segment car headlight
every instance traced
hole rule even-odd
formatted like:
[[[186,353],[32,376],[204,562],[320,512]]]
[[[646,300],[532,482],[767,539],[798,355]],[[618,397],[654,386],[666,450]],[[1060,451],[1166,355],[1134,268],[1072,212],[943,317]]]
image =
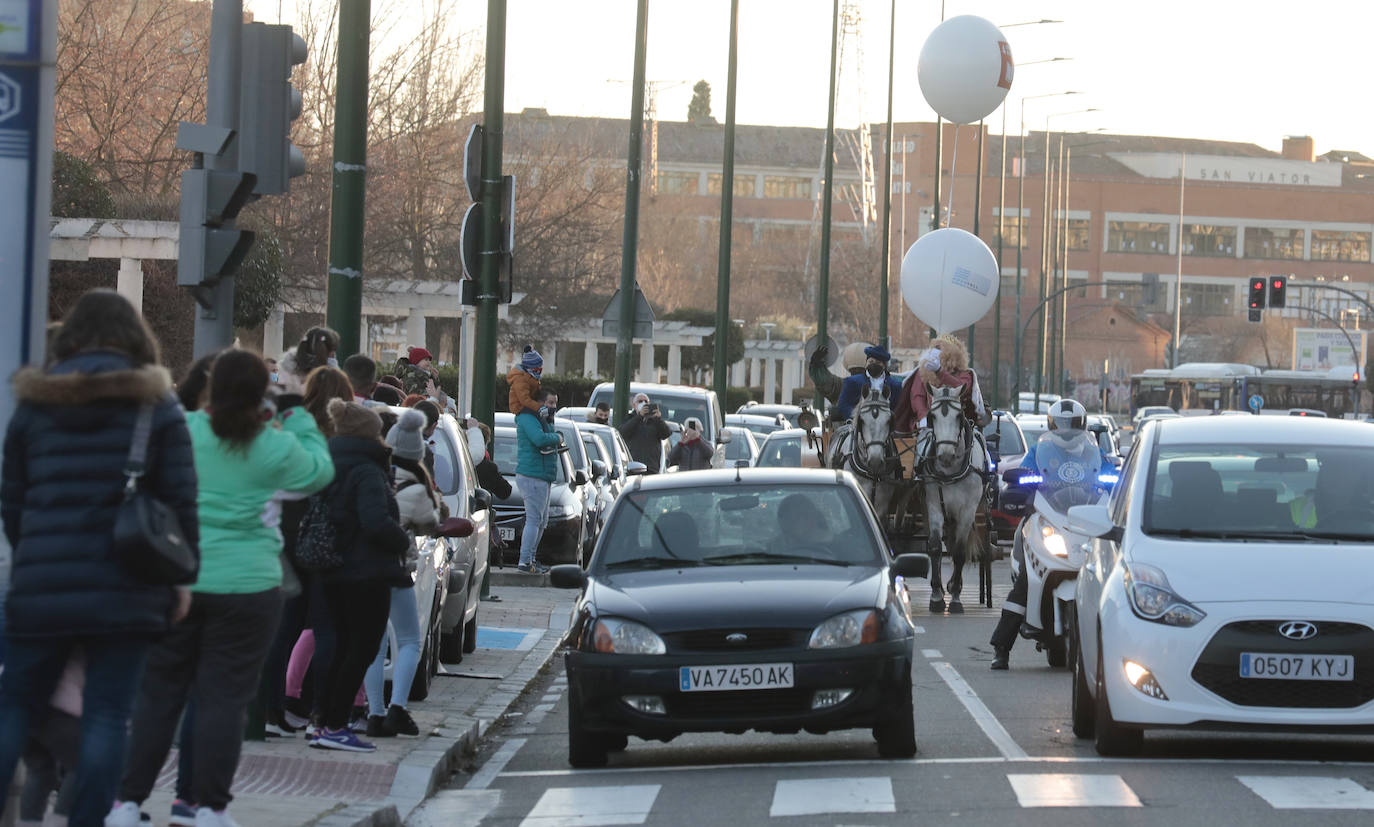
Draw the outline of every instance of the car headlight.
[[[808,643],[808,648],[813,649],[841,648],[876,642],[879,636],[880,624],[878,614],[873,608],[848,612],[835,616],[823,622],[813,630]]]
[[[550,505],[548,508],[548,517],[552,520],[557,520],[566,519],[575,515],[575,511],[573,507],[562,505]]]
[[[1186,601],[1173,590],[1164,573],[1156,567],[1133,562],[1124,568],[1123,581],[1132,608],[1138,617],[1150,621],[1178,627],[1192,627],[1205,618],[1206,613]]]
[[[1048,551],[1054,555],[1063,558],[1067,558],[1068,554],[1068,549],[1064,537],[1052,526],[1044,525],[1041,529],[1043,543]]]
[[[613,618],[601,618],[596,622],[593,633],[594,650],[601,653],[640,655],[663,655],[666,651],[666,646],[662,638],[645,625],[632,621]]]

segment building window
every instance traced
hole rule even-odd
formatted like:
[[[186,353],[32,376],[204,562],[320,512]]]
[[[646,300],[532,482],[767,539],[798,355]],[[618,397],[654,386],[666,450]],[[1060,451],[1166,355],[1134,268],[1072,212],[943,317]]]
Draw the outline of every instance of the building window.
[[[1120,221],[1109,221],[1107,251],[1112,252],[1143,253],[1169,253],[1169,224],[1160,222]]]
[[[755,196],[755,176],[751,174],[735,174],[733,185],[733,195],[737,197],[746,197],[751,198]],[[720,173],[709,173],[707,179],[707,193],[711,195],[721,195],[721,181],[722,177]]]
[[[808,177],[786,176],[764,176],[764,198],[801,199],[809,199],[811,195],[811,188],[812,180]]]
[[[1318,260],[1351,261],[1366,262],[1370,261],[1370,248],[1371,234],[1362,232],[1319,230],[1312,230],[1311,259]]]
[[[1236,240],[1237,228],[1232,226],[1185,224],[1183,228],[1184,255],[1197,256],[1234,257]]]
[[[1004,235],[1001,241],[1004,247],[1015,248],[1019,239],[1022,249],[1028,248],[1028,216],[1021,216],[1018,221],[1017,216],[1005,216],[1000,222],[1002,231]],[[996,246],[998,242],[999,225],[995,223],[993,227],[993,242],[991,246]]]
[[[1091,250],[1090,227],[1090,219],[1082,219],[1068,218],[1066,233],[1067,250],[1072,251],[1087,251]]]
[[[912,182],[908,182],[892,181],[892,194],[903,194],[903,189],[905,190],[905,194],[910,194],[912,191]]]
[[[692,172],[670,171],[660,171],[658,175],[657,189],[660,194],[675,195],[697,195],[699,174]]]
[[[1182,288],[1183,312],[1192,315],[1210,316],[1229,315],[1233,312],[1232,301],[1236,291],[1232,285],[1222,284],[1191,284],[1185,283]]]
[[[1166,303],[1170,301],[1170,285],[1159,284],[1155,291],[1155,300],[1153,304],[1145,304],[1145,299],[1143,282],[1135,281],[1113,281],[1106,287],[1106,299],[1148,312],[1164,312],[1166,308]]]
[[[1244,253],[1246,258],[1271,259],[1287,259],[1302,260],[1304,255],[1304,229],[1282,229],[1247,227],[1245,231]]]

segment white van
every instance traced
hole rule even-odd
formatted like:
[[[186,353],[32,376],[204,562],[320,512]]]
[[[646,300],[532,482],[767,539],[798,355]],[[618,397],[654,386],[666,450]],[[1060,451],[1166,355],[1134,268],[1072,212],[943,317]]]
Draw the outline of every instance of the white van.
[[[682,424],[690,417],[695,417],[702,422],[706,430],[703,438],[716,448],[712,463],[714,467],[721,467],[724,453],[719,447],[730,439],[724,430],[723,412],[716,393],[708,389],[690,386],[632,382],[630,386],[629,399],[640,393],[646,393],[652,402],[658,406],[665,421]],[[599,403],[604,402],[614,407],[614,382],[605,382],[596,386],[588,403],[588,407],[594,407]]]

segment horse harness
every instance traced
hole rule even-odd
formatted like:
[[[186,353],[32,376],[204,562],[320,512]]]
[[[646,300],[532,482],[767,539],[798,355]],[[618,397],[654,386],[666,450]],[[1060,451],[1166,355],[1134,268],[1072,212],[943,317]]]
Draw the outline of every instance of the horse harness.
[[[878,404],[887,405],[886,401],[881,403],[864,403],[854,412],[854,435],[851,441],[852,445],[850,452],[849,461],[860,475],[872,481],[879,482],[889,481],[881,473],[870,468],[867,463],[867,453],[869,448],[878,445],[883,445],[885,457],[894,454],[891,434],[882,439],[865,439],[862,426],[863,420],[862,411],[868,407],[874,407]]]
[[[962,403],[958,397],[951,399],[940,399],[932,403],[931,411],[939,410],[943,415],[950,407],[956,408],[959,416],[959,438],[955,440],[932,440],[925,455],[918,458],[917,473],[924,481],[948,484],[960,481],[971,473],[977,473],[987,485],[989,474],[984,468],[975,471],[971,448],[974,438],[973,430],[967,417],[962,415]],[[933,458],[941,445],[950,445],[962,449],[965,460],[962,470],[954,474],[947,474],[937,469]]]

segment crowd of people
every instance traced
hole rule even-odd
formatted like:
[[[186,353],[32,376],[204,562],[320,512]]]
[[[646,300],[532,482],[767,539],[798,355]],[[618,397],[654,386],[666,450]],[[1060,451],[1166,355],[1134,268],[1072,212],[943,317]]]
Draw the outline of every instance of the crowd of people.
[[[310,329],[296,348],[276,359],[235,348],[202,357],[174,384],[152,333],[134,306],[111,290],[86,293],[50,332],[46,364],[22,369],[12,380],[18,405],[5,434],[0,510],[13,556],[4,617],[3,671],[0,675],[0,780],[8,782],[22,760],[26,768],[19,823],[40,824],[52,798],[73,827],[135,827],[150,817],[142,811],[174,743],[180,750],[171,825],[235,825],[228,811],[249,705],[262,702],[268,736],[304,735],[311,748],[358,752],[375,750],[368,738],[419,734],[406,703],[422,647],[413,584],[417,535],[437,533],[448,514],[434,483],[430,438],[450,401],[440,389],[431,354],[413,347],[391,375],[380,376],[374,360],[357,354],[338,364],[339,335],[324,326]],[[385,695],[388,619],[396,635],[390,696]],[[192,561],[180,571],[150,563],[156,553]],[[161,524],[126,520],[147,507],[170,517]]]

